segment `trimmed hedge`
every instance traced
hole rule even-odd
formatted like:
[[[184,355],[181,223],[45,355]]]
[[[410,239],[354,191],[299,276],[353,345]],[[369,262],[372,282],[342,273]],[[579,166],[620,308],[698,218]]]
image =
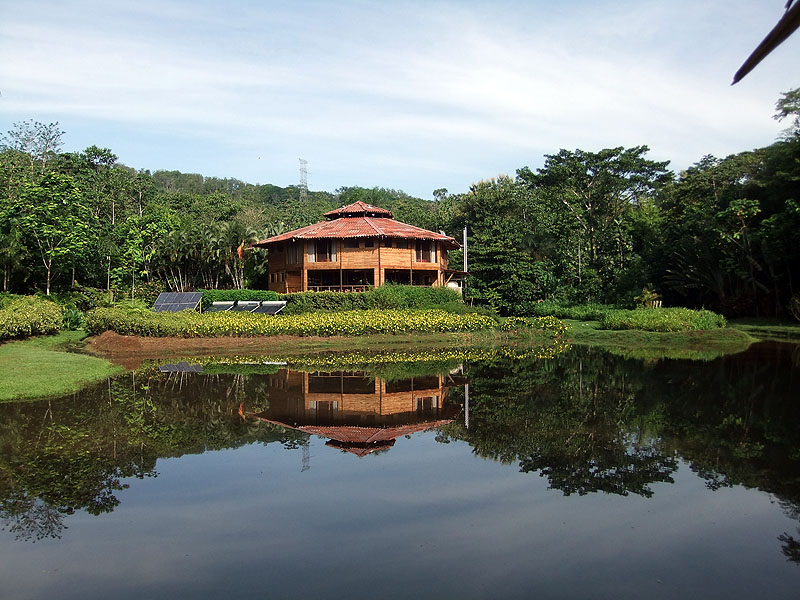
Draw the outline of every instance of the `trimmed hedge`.
[[[31,296],[18,298],[8,302],[0,312],[0,341],[11,339],[23,338],[38,335],[46,335],[58,333],[62,326],[63,318],[62,309],[54,303]]]
[[[726,320],[722,315],[706,310],[694,310],[683,308],[664,308],[646,309],[642,308],[633,310],[612,310],[601,319],[601,328],[615,330],[633,329],[660,332],[674,332],[723,328],[727,326]]]
[[[316,292],[303,292],[280,295],[280,299],[288,302],[282,314],[289,315],[325,311],[331,312],[340,311],[380,309],[424,309],[441,308],[450,312],[462,312],[465,306],[457,292],[447,287],[430,287],[387,284],[362,292],[336,292],[332,291]]]
[[[338,335],[353,336],[382,333],[453,332],[475,331],[495,328],[498,322],[490,316],[474,314],[461,315],[438,310],[421,311],[417,310],[378,310],[269,316],[257,314],[224,312],[200,314],[193,311],[182,311],[178,313],[155,313],[143,310],[126,310],[118,308],[99,308],[87,314],[86,329],[95,335],[111,329],[120,335],[194,337],[295,335],[300,336],[329,336]]]
[[[213,289],[211,290],[198,290],[202,295],[201,305],[203,310],[210,308],[213,302],[228,301],[274,301],[279,299],[278,295],[275,291],[261,290],[235,289],[225,290]]]

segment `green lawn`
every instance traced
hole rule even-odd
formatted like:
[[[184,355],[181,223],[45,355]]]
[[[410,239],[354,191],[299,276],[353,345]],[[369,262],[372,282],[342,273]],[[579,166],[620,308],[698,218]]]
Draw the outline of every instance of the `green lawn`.
[[[71,346],[78,346],[86,333],[70,331],[53,336],[41,337],[23,341],[0,344],[0,401],[28,399],[68,394],[77,391],[89,383],[107,378],[123,371],[121,367],[113,365],[107,360],[81,354],[63,351]]]
[[[729,327],[737,329],[762,340],[783,341],[792,341],[796,342],[800,341],[800,322],[770,318],[744,318],[729,321]]]

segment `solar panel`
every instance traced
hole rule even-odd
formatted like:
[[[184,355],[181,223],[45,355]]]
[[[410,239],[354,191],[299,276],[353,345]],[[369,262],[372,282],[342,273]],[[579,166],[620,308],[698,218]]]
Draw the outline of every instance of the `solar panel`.
[[[235,306],[231,310],[234,312],[252,312],[259,307],[259,301],[238,301]]]
[[[278,313],[285,308],[287,301],[263,301],[260,306],[253,311],[253,313],[274,315]]]
[[[212,303],[211,307],[208,310],[208,312],[221,312],[228,311],[232,309],[234,305],[234,301],[217,301]]]
[[[202,297],[202,293],[198,292],[164,292],[159,295],[154,304],[153,309],[156,312],[177,312],[183,310],[198,310]]]

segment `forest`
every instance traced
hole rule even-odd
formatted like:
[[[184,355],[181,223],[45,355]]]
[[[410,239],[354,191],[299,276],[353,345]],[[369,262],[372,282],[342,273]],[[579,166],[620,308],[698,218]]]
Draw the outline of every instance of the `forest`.
[[[562,150],[545,156],[541,168],[519,167],[515,174],[476,182],[464,194],[435,189],[432,202],[385,188],[342,187],[332,192],[266,185],[178,172],[137,170],[121,164],[111,149],[92,146],[81,152],[62,152],[62,132],[58,123],[18,122],[0,140],[0,265],[3,293],[55,295],[77,289],[107,290],[119,297],[151,297],[155,291],[232,288],[266,289],[267,250],[249,247],[252,242],[318,221],[325,212],[356,200],[391,209],[398,220],[460,238],[465,226],[469,237],[469,272],[464,299],[508,315],[532,314],[533,305],[545,299],[570,306],[592,302],[629,307],[658,298],[667,306],[706,307],[731,316],[784,316],[800,310],[800,88],[784,93],[777,102],[775,118],[790,125],[772,145],[721,158],[707,155],[683,172],[670,171],[669,163],[650,160],[647,145],[590,150]],[[460,250],[450,255],[452,267],[460,266]]]

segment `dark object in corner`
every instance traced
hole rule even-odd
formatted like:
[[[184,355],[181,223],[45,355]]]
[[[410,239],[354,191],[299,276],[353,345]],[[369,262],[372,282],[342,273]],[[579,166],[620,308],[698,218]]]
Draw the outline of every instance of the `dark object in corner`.
[[[734,85],[744,77],[768,55],[778,46],[800,27],[800,3],[793,0],[788,0],[786,4],[786,9],[783,16],[776,25],[746,60],[734,76],[732,83]]]

